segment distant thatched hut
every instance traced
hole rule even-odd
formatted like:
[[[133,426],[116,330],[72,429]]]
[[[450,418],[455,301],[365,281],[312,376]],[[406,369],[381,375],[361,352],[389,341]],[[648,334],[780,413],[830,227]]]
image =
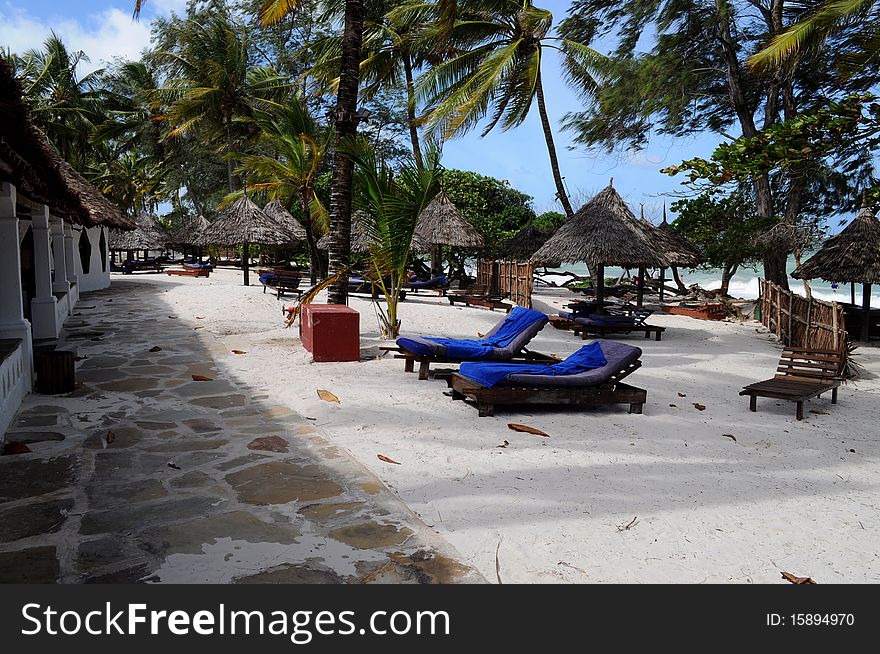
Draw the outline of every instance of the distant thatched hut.
[[[366,215],[363,210],[357,210],[352,213],[352,217],[350,237],[350,252],[358,254],[366,254],[370,252],[370,248],[372,241],[366,232],[363,225]],[[414,235],[412,243],[412,250],[416,252],[423,252],[428,250],[428,245],[421,240],[418,236]],[[331,242],[331,234],[326,234],[317,241],[317,247],[322,250],[329,250]]]
[[[650,230],[638,220],[613,187],[609,185],[583,206],[557,230],[531,258],[535,263],[542,264],[546,262],[584,262],[596,279],[596,297],[600,302],[603,298],[604,272],[605,266],[640,267],[666,267],[670,265],[668,258],[659,246],[656,238]]]
[[[818,278],[831,282],[842,282],[859,283],[863,285],[863,304],[864,318],[862,326],[861,338],[866,341],[869,336],[870,316],[871,284],[880,284],[880,222],[864,202],[861,210],[855,219],[842,231],[826,240],[816,253],[792,272],[792,277],[799,279],[813,279]]]
[[[270,216],[256,205],[247,196],[243,195],[218,213],[218,217],[207,227],[197,241],[196,245],[243,246],[242,262],[244,275],[244,285],[249,285],[249,276],[250,258],[249,245],[256,244],[274,246],[288,245],[301,240],[298,236],[288,231],[287,227]]]
[[[290,234],[294,236],[300,241],[306,240],[307,236],[305,228],[296,219],[281,203],[279,200],[274,200],[265,205],[263,211],[286,229]]]
[[[210,224],[204,216],[200,215],[187,217],[169,231],[169,245],[176,248],[183,248],[195,245],[204,231]]]
[[[552,236],[553,232],[548,230],[542,230],[532,225],[521,230],[516,234],[512,238],[500,252],[499,256],[504,259],[514,261],[529,261],[532,257],[544,244],[548,239]],[[559,262],[544,264],[555,268]]]
[[[672,270],[673,278],[680,290],[684,290],[684,286],[678,274],[678,267],[685,267],[694,268],[704,260],[701,250],[677,231],[667,222],[666,207],[664,202],[663,209],[663,218],[660,226],[655,226],[642,217],[643,223],[650,229],[657,246],[665,255],[668,265]],[[664,294],[665,270],[667,266],[662,266],[660,280],[660,299],[662,302]]]
[[[414,241],[424,245],[424,251],[430,250],[432,254],[432,269],[435,273],[439,272],[440,260],[440,246],[444,245],[462,248],[480,248],[484,246],[484,239],[470,223],[463,217],[458,209],[442,190],[432,200],[421,213],[414,234]]]
[[[163,250],[168,244],[171,238],[168,232],[158,223],[157,219],[143,210],[135,220],[135,230],[120,230],[116,229],[110,230],[109,239],[109,246],[111,251],[150,251]]]

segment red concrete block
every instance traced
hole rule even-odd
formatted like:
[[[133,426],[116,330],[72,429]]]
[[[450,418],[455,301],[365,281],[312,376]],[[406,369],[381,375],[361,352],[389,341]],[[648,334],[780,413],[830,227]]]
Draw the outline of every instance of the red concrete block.
[[[313,354],[313,360],[317,362],[342,361],[360,361],[359,312],[344,305],[324,304],[309,304],[304,305],[300,321],[300,335],[304,347]]]

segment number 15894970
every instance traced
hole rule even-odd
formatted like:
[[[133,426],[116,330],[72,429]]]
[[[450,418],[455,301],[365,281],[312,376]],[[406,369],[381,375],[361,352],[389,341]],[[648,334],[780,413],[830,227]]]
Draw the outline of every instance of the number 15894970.
[[[848,613],[796,613],[785,615],[774,613],[768,613],[766,616],[766,626],[853,626],[855,621],[854,614]]]

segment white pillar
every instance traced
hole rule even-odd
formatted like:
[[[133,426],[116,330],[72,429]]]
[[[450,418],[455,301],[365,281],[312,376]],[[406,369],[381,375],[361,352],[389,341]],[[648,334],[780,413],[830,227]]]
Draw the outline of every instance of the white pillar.
[[[64,226],[64,238],[65,260],[66,277],[71,286],[75,285],[79,279],[76,273],[76,261],[78,254],[75,242],[75,236],[77,233],[69,223]]]
[[[65,249],[64,248],[64,223],[63,219],[53,216],[50,225],[53,255],[54,261],[54,269],[53,292],[60,293],[69,293],[70,286],[66,276]]]
[[[25,368],[29,377],[28,388],[32,387],[33,371],[33,361],[30,323],[24,319],[21,273],[19,229],[16,207],[16,187],[4,182],[0,184],[0,339],[20,339],[24,356]]]
[[[34,239],[34,270],[36,285],[36,295],[31,302],[31,312],[32,330],[34,339],[50,339],[57,338],[59,327],[56,323],[56,299],[52,291],[49,234],[49,209],[45,204],[31,210],[33,241]]]

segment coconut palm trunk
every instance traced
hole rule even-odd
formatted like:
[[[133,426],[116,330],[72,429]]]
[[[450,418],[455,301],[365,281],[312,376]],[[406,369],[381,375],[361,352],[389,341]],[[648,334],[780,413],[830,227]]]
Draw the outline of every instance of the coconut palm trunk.
[[[300,197],[301,208],[303,215],[306,238],[310,259],[310,278],[313,285],[318,282],[318,277],[322,272],[321,257],[313,231],[310,201],[311,194],[308,188],[303,187]]]
[[[405,76],[407,99],[407,111],[408,123],[414,158],[418,165],[421,165],[422,159],[418,130],[416,125],[415,104],[415,91],[412,65],[409,55],[402,56]]]
[[[574,213],[564,186],[563,181],[559,167],[558,158],[550,124],[546,108],[543,89],[540,72],[538,72],[536,82],[536,97],[542,126],[550,160],[552,172],[557,191],[557,196],[564,209],[567,217],[571,217]]]
[[[355,136],[357,128],[357,100],[359,88],[359,71],[361,55],[364,9],[362,0],[346,0],[341,62],[336,111],[334,157],[331,187],[330,216],[331,244],[329,250],[329,274],[333,275],[349,265],[350,249],[353,161],[339,150],[339,144],[342,140]],[[347,304],[348,280],[343,274],[328,290],[328,302],[332,304]]]

